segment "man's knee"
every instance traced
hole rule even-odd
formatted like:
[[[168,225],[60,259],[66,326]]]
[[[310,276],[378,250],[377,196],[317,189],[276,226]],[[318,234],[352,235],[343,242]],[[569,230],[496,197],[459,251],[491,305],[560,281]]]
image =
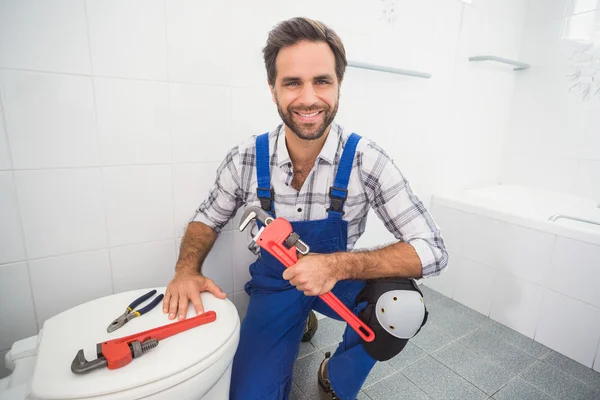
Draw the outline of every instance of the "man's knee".
[[[427,320],[428,314],[424,304],[421,292],[413,279],[386,278],[367,281],[366,287],[356,296],[356,304],[367,302],[366,308],[359,312],[359,317],[375,332],[375,340],[371,342],[362,341],[362,344],[369,355],[379,361],[386,361],[397,355],[406,345],[409,339],[416,335]]]

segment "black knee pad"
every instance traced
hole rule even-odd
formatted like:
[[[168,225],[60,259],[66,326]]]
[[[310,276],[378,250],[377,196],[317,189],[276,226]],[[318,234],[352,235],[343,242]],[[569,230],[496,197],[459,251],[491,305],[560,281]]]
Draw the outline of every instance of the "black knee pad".
[[[421,314],[411,316],[412,320],[411,324],[417,324],[410,331],[406,338],[401,338],[391,334],[396,327],[389,325],[384,328],[379,320],[385,311],[381,301],[377,310],[378,300],[388,301],[387,297],[392,297],[392,303],[397,300],[402,301],[401,296],[395,296],[396,293],[400,294],[404,291],[418,292],[418,295],[406,294],[411,301],[422,301],[422,293],[413,279],[399,278],[381,278],[383,279],[368,280],[365,287],[357,296],[355,300],[356,305],[363,302],[367,302],[366,308],[359,312],[358,316],[364,322],[375,332],[375,339],[371,342],[367,342],[361,339],[363,346],[369,355],[379,361],[385,361],[390,359],[397,355],[406,345],[410,337],[416,335],[427,321],[428,313],[423,303]],[[388,315],[393,312],[393,309],[388,309]],[[420,320],[422,314],[422,323]]]

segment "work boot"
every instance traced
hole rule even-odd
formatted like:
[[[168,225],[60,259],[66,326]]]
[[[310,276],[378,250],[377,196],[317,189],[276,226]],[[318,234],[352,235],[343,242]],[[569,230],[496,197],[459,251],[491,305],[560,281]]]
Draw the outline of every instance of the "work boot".
[[[324,359],[321,364],[318,371],[318,380],[320,399],[323,400],[341,400],[336,395],[332,388],[329,380],[328,369],[328,363],[331,356],[331,352],[327,352]]]
[[[306,342],[310,341],[315,334],[317,330],[318,326],[318,320],[314,312],[311,310],[306,320],[304,331],[302,339],[302,342]]]

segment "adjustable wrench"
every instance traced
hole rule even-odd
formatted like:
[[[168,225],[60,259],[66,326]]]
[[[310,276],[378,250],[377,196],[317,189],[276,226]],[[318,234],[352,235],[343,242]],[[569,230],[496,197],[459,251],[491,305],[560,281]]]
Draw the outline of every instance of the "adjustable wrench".
[[[293,266],[298,261],[296,251],[304,255],[308,254],[310,250],[308,245],[301,240],[297,234],[293,232],[290,222],[282,218],[274,218],[260,207],[251,206],[246,209],[243,215],[240,223],[239,230],[243,231],[251,221],[255,219],[265,225],[258,232],[253,239],[259,246],[268,252],[281,262],[287,268]],[[367,342],[371,342],[376,338],[373,330],[348,309],[333,293],[329,292],[319,296],[324,302],[328,305],[355,330],[360,337]]]

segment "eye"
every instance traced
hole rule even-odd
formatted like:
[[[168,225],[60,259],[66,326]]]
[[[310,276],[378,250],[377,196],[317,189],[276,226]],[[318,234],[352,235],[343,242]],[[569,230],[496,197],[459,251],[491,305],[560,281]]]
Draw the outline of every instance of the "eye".
[[[322,80],[318,80],[317,83],[317,84],[322,85],[330,84],[329,83],[329,81],[321,79]]]
[[[296,86],[300,85],[299,84],[299,82],[290,82],[284,85],[287,87]]]

